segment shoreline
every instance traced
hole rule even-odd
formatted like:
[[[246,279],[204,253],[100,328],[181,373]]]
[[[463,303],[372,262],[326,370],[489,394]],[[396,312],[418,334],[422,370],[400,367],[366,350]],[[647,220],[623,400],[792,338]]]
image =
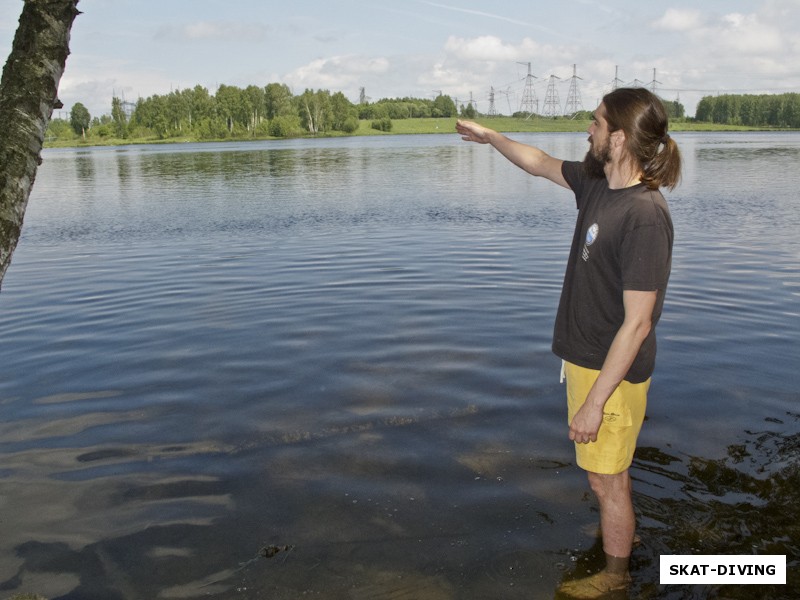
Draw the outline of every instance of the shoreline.
[[[457,118],[450,118],[432,118],[400,119],[392,121],[392,131],[386,132],[372,129],[370,121],[361,121],[358,131],[349,134],[338,132],[290,137],[256,136],[238,136],[210,139],[200,139],[192,137],[174,137],[163,139],[158,137],[130,139],[108,138],[45,141],[44,148],[80,148],[116,146],[170,144],[265,141],[295,139],[312,139],[350,137],[440,134],[454,134]],[[530,119],[522,119],[504,116],[471,118],[471,120],[503,133],[585,133],[590,124],[590,120],[574,120],[563,118],[550,118],[534,117]],[[670,124],[670,132],[791,132],[797,129],[752,127],[680,121]]]

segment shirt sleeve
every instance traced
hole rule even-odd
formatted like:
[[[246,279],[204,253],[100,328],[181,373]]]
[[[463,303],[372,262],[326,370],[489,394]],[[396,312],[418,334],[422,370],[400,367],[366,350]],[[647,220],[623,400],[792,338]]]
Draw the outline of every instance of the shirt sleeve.
[[[576,202],[579,202],[583,192],[585,179],[582,163],[573,161],[564,161],[562,164],[562,174],[567,183],[575,195],[576,198]]]
[[[671,267],[671,234],[667,226],[655,222],[637,224],[625,234],[620,251],[622,283],[624,290],[648,291],[665,290],[668,281]]]

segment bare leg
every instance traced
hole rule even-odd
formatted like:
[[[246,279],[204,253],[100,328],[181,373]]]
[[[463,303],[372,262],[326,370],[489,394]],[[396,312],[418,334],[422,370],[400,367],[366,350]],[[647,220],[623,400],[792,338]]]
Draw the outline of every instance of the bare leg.
[[[575,598],[588,599],[600,598],[610,592],[626,589],[630,581],[628,570],[635,529],[635,517],[633,509],[630,478],[628,470],[619,474],[611,475],[588,473],[590,485],[598,499],[600,506],[603,547],[606,557],[606,566],[604,570],[587,578],[567,582],[560,587],[560,591]]]
[[[600,505],[601,527],[603,538],[603,548],[606,554],[618,557],[626,557],[630,556],[634,538],[635,520],[629,471],[625,470],[621,473],[613,475],[607,475],[592,473],[588,474],[590,486],[597,496]]]

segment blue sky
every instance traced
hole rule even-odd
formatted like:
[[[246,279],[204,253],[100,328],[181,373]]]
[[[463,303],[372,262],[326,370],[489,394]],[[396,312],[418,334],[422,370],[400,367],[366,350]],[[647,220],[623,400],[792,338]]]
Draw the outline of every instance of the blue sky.
[[[655,76],[661,96],[681,100],[691,115],[701,96],[718,92],[769,93],[800,91],[800,0],[718,0],[659,2],[643,0],[455,1],[401,0],[81,0],[73,29],[70,55],[59,93],[67,112],[75,102],[83,102],[94,116],[110,112],[112,93],[130,100],[202,84],[214,93],[220,84],[243,86],[285,82],[297,95],[307,88],[341,91],[355,102],[362,86],[370,99],[407,96],[432,98],[440,91],[464,102],[472,98],[481,112],[489,111],[491,88],[495,89],[495,109],[503,114],[520,108],[527,63],[531,62],[535,93],[543,109],[551,74],[561,107],[567,100],[573,68],[576,64],[581,104],[590,111],[610,88],[617,72],[622,84],[651,84]],[[5,63],[22,6],[22,0],[0,0],[0,54]]]

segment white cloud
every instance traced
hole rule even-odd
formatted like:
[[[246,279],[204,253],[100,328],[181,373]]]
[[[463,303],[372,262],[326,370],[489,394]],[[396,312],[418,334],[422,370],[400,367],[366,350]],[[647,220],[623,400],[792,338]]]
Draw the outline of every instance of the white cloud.
[[[302,88],[327,89],[334,91],[352,89],[361,85],[370,77],[386,74],[390,68],[390,61],[383,57],[367,57],[352,55],[347,55],[314,60],[310,63],[294,70],[284,77],[284,82],[298,90]]]
[[[519,46],[506,43],[496,36],[481,36],[476,38],[468,39],[450,36],[447,41],[444,48],[446,53],[450,56],[465,61],[506,61],[513,62],[542,54],[538,45],[527,37]]]
[[[654,28],[668,31],[683,32],[695,29],[702,25],[703,18],[700,12],[696,10],[671,9],[667,10],[663,16],[652,23]]]
[[[761,20],[757,14],[751,14],[745,15],[737,13],[733,13],[724,16],[714,33],[719,45],[718,50],[743,54],[758,53],[773,53],[778,51],[784,46],[783,35],[778,25],[765,23]]]

